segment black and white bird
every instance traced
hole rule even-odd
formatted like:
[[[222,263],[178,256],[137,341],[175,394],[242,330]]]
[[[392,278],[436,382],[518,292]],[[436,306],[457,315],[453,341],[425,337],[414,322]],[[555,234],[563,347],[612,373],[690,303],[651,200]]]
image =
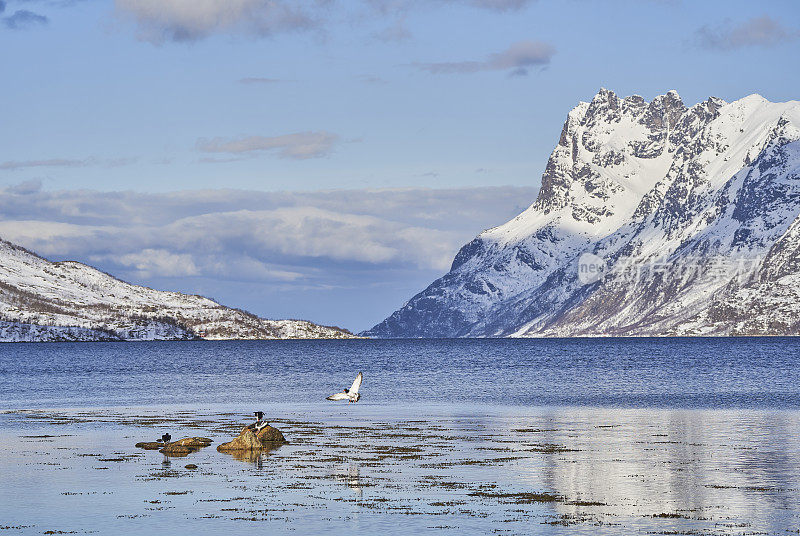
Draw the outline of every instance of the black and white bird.
[[[256,418],[256,422],[252,426],[257,432],[260,431],[267,426],[269,426],[269,422],[263,421],[264,413],[261,411],[255,411],[254,414]]]
[[[171,435],[167,433],[166,433],[162,435],[161,439],[157,440],[159,442],[163,442],[165,445],[168,444],[171,438]]]
[[[344,389],[342,392],[336,393],[326,398],[334,401],[343,400],[348,400],[349,403],[357,402],[360,398],[359,390],[362,382],[363,376],[361,372],[359,372],[350,389]]]

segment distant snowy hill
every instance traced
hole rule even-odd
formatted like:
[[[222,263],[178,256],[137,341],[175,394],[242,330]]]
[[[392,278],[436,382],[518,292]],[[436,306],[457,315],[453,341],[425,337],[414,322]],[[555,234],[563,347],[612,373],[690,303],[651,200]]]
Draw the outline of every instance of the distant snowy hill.
[[[640,95],[621,98],[604,88],[588,103],[582,102],[569,113],[557,145],[547,163],[538,197],[526,211],[504,225],[485,231],[459,251],[449,272],[364,335],[379,337],[436,337],[785,334],[800,334],[800,102],[772,103],[755,94],[729,104],[713,97],[688,109],[674,90],[647,103]]]
[[[0,240],[0,341],[178,340],[199,338],[214,339],[351,338],[352,334],[341,329],[317,325],[307,321],[289,320],[266,320],[246,312],[226,307],[204,297],[156,290],[126,283],[98,270],[77,262],[51,262],[9,242]]]

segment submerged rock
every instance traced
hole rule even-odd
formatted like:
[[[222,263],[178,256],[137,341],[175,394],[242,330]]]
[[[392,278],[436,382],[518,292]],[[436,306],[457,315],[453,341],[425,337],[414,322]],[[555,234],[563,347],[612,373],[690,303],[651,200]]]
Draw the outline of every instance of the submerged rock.
[[[249,426],[245,427],[241,432],[237,438],[232,441],[218,445],[217,450],[221,452],[255,451],[272,448],[277,445],[287,442],[281,431],[269,425],[257,432]]]

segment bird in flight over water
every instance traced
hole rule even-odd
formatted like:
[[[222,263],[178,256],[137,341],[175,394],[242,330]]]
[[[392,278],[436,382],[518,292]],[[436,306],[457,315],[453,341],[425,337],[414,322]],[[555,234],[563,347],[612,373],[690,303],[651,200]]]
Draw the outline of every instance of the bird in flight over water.
[[[344,389],[342,392],[336,393],[326,398],[334,401],[343,400],[348,400],[348,402],[357,402],[360,398],[359,390],[362,382],[363,376],[361,372],[359,372],[350,389]]]

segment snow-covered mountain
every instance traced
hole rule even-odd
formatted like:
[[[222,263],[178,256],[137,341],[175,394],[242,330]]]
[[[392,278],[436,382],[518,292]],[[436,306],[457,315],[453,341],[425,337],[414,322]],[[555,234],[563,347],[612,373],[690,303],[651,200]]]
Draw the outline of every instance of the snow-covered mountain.
[[[146,340],[219,339],[347,338],[354,337],[348,331],[297,320],[267,320],[243,311],[226,307],[205,297],[156,290],[127,283],[86,265],[76,262],[51,262],[9,242],[0,240],[0,341]]]
[[[798,334],[800,328],[800,102],[773,103],[755,94],[729,104],[715,97],[687,108],[674,90],[649,102],[636,95],[623,98],[604,88],[588,103],[582,102],[569,113],[557,144],[546,165],[538,198],[526,211],[507,223],[482,233],[459,251],[449,272],[364,335],[385,337]]]

